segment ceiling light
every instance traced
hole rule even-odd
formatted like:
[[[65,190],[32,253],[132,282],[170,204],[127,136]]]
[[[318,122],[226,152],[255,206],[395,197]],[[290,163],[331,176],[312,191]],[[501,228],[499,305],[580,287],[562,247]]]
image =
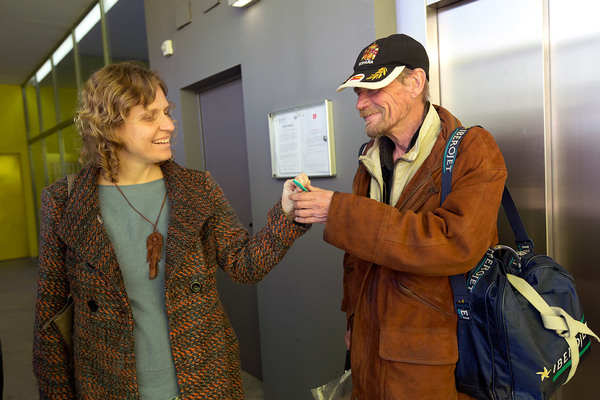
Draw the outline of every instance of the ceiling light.
[[[37,72],[35,76],[36,76],[36,80],[38,83],[42,81],[51,71],[52,67],[50,59],[48,59]]]
[[[228,0],[228,4],[231,6],[236,7],[245,7],[250,5],[254,3],[259,0]]]
[[[71,35],[69,35],[65,40],[52,55],[52,61],[55,66],[59,64],[62,60],[73,48],[73,39]]]
[[[84,36],[99,22],[101,17],[99,4],[96,4],[93,8],[88,14],[79,24],[75,29],[75,34],[76,42],[79,43]]]
[[[103,11],[106,13],[116,4],[118,0],[103,0]]]

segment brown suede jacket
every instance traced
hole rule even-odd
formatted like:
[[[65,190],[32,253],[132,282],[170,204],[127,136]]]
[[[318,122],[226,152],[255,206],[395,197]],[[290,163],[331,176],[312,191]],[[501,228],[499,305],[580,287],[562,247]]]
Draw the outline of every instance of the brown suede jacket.
[[[353,399],[457,399],[454,379],[454,370],[458,355],[456,332],[456,318],[448,276],[467,272],[474,267],[489,247],[497,242],[497,216],[507,172],[501,152],[490,133],[479,127],[472,128],[461,142],[453,172],[452,191],[440,207],[440,191],[443,151],[449,136],[461,123],[446,110],[436,106],[442,125],[442,130],[429,156],[408,184],[394,207],[367,198],[371,176],[362,164],[358,168],[353,185],[353,194],[335,192],[333,196],[324,233],[324,240],[346,251],[344,258],[344,297],[342,306],[352,327],[352,367],[354,386]]]

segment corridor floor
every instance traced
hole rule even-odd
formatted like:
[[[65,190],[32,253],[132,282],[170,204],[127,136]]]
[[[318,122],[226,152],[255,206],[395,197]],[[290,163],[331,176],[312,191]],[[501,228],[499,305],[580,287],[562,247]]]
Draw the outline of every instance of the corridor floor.
[[[0,261],[0,339],[2,347],[4,374],[4,395],[3,400],[37,400],[38,396],[35,379],[32,370],[32,335],[36,286],[36,278],[37,258]],[[262,382],[253,376],[242,371],[246,400],[264,400]]]

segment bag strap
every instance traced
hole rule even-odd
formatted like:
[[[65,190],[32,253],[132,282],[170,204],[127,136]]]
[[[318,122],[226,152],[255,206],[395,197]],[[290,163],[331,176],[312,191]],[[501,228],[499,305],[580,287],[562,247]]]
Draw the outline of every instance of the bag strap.
[[[441,205],[451,190],[452,173],[456,158],[460,142],[469,129],[462,127],[458,127],[451,135],[447,142],[444,152],[442,168],[441,189],[441,201]],[[470,303],[466,284],[464,274],[458,274],[449,277],[450,283],[453,290],[454,302],[454,308],[459,318],[467,320],[470,319]]]
[[[441,205],[451,190],[452,174],[460,143],[464,136],[471,128],[458,127],[451,135],[447,142],[443,158],[441,189]],[[502,197],[502,206],[508,219],[515,236],[515,241],[519,249],[523,251],[531,252],[534,246],[532,241],[529,237],[508,188],[505,185]],[[470,306],[464,274],[458,274],[449,277],[450,283],[452,287],[454,295],[454,306],[458,316],[462,319],[470,319]]]
[[[441,193],[441,205],[451,190],[452,173],[460,142],[464,136],[469,130],[463,127],[458,127],[451,135],[447,142],[444,152],[442,170]]]
[[[507,187],[505,185],[502,197],[502,206],[512,228],[517,246],[520,251],[532,252],[534,247],[533,241],[528,235],[519,213],[510,193]]]
[[[591,336],[600,342],[598,336],[585,324],[572,318],[566,311],[559,307],[549,306],[539,293],[523,279],[517,276],[510,274],[506,274],[507,278],[511,285],[523,295],[527,301],[537,309],[542,319],[543,324],[546,329],[555,331],[557,335],[563,337],[569,346],[571,355],[571,366],[569,374],[565,384],[569,381],[574,374],[579,363],[580,354],[576,336],[580,334],[586,334]]]
[[[362,156],[364,151],[364,150],[369,143],[370,142],[366,142],[362,144],[359,149],[358,153],[358,157]]]
[[[70,197],[71,192],[73,183],[75,178],[75,174],[69,174],[65,177],[67,178],[68,190],[68,197]]]
[[[364,155],[366,147],[367,147],[370,142],[364,142],[360,147],[358,153],[358,158],[359,158]],[[359,166],[360,164],[360,159],[358,162]]]

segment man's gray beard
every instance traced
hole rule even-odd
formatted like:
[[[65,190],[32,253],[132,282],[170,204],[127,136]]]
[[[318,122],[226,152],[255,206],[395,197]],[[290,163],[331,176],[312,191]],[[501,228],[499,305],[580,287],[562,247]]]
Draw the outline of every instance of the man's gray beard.
[[[379,127],[375,130],[371,129],[371,132],[365,122],[365,127],[366,133],[368,137],[374,139],[382,137],[387,135],[388,131],[389,130],[387,126]],[[386,121],[385,120],[386,114],[384,108],[378,107],[375,109],[382,114],[382,120]],[[364,118],[371,114],[366,111],[364,111],[359,113],[360,118]]]
[[[380,138],[388,135],[388,128],[380,128],[376,130],[371,129],[370,131],[368,127],[366,127],[366,133],[369,138],[374,139]]]

